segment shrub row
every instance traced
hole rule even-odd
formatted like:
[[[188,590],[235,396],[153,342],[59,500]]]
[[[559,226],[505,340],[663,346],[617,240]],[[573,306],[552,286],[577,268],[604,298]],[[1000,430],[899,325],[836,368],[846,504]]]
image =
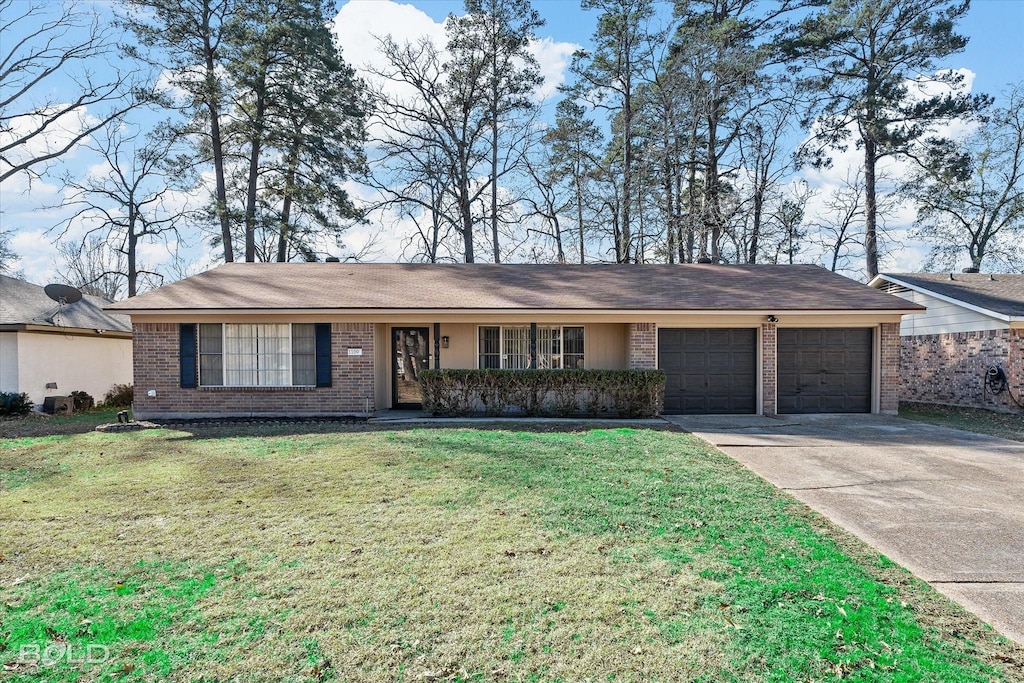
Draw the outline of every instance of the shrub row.
[[[6,392],[0,392],[0,416],[21,416],[26,415],[33,409],[33,405],[27,393]]]
[[[473,370],[443,369],[422,371],[419,376],[424,409],[437,416],[464,416],[479,413],[494,416],[516,413],[532,416],[615,415],[627,418],[654,417],[661,413],[666,375],[660,370]]]

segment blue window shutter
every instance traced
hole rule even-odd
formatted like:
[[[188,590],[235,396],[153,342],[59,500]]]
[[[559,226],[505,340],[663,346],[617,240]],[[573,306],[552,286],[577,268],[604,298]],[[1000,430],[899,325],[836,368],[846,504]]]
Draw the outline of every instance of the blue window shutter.
[[[179,348],[180,382],[180,388],[195,388],[197,384],[197,355],[196,324],[179,324]]]
[[[316,376],[316,387],[332,387],[332,382],[331,331],[331,324],[327,323],[316,323],[315,328]]]

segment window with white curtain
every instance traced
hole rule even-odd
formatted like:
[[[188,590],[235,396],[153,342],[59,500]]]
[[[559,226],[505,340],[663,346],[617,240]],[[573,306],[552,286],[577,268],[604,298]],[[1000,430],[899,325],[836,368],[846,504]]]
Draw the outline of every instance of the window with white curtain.
[[[530,326],[480,326],[479,331],[479,368],[530,369]],[[538,326],[536,338],[537,369],[582,369],[584,365],[584,328],[580,326]]]
[[[315,330],[313,324],[263,323],[199,324],[199,347],[200,385],[207,386],[256,387],[261,386],[311,386],[315,384]]]

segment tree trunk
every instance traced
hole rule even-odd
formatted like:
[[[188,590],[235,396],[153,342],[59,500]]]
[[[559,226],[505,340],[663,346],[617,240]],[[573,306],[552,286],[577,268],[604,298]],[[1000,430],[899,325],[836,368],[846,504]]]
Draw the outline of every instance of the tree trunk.
[[[621,209],[622,219],[619,231],[621,245],[616,247],[616,260],[620,263],[629,262],[630,258],[629,253],[631,238],[631,199],[632,169],[632,122],[633,114],[630,88],[632,84],[627,77],[624,90],[623,107],[623,180],[622,205]]]
[[[763,207],[763,191],[759,188],[755,193],[752,219],[753,223],[751,234],[747,263],[752,265],[756,263],[762,219]]]
[[[287,249],[290,239],[290,215],[293,202],[294,184],[298,161],[298,151],[302,143],[302,139],[293,139],[291,148],[288,158],[284,189],[283,201],[279,231],[276,262],[286,262],[288,258]]]
[[[262,143],[264,120],[266,105],[266,78],[267,66],[265,62],[260,67],[260,74],[257,78],[256,89],[256,98],[253,128],[251,133],[248,183],[245,214],[245,262],[255,262],[255,217],[258,185],[259,165]]]
[[[580,249],[580,265],[585,264],[584,220],[583,215],[583,203],[582,181],[580,173],[576,173],[575,181],[577,216],[577,225]]]
[[[234,262],[231,230],[227,207],[223,144],[220,128],[214,53],[210,35],[210,17],[212,13],[209,0],[203,2],[203,46],[205,61],[206,104],[210,118],[211,145],[214,164],[216,213],[220,222],[225,262]]]
[[[491,53],[492,82],[490,118],[491,130],[491,227],[494,263],[501,263],[498,227],[498,189],[497,185],[498,165],[498,151],[499,145],[497,112],[499,96],[497,78],[497,48],[492,46]],[[495,29],[492,25],[492,36]]]
[[[877,154],[876,144],[869,134],[864,141],[865,179],[865,241],[866,263],[868,278],[872,278],[878,274],[877,222],[876,185],[876,176]]]
[[[137,246],[138,236],[136,233],[135,225],[137,218],[134,211],[134,197],[129,208],[128,222],[126,239],[127,243],[127,270],[128,298],[134,297],[137,293],[138,279],[137,252]]]

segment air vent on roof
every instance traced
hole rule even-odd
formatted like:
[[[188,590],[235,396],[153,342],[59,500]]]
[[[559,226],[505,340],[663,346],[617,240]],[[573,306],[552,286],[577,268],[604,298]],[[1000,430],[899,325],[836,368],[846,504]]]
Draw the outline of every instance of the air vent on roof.
[[[339,257],[333,256],[330,256],[326,257],[325,261],[329,263],[339,263],[340,261]]]
[[[897,295],[903,293],[911,291],[910,289],[902,285],[895,283],[885,283],[881,289],[884,293]]]
[[[966,267],[961,270],[963,271],[961,272],[970,274],[979,273],[981,269],[971,266],[973,267]]]
[[[711,264],[715,262],[709,257],[702,257],[698,259],[697,263],[700,264]]]

